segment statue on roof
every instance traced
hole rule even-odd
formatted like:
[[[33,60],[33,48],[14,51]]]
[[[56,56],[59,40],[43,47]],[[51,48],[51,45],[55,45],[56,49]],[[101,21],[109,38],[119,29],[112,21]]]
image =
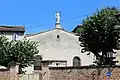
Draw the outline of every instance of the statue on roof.
[[[60,13],[58,12],[56,12],[56,23],[60,23]]]

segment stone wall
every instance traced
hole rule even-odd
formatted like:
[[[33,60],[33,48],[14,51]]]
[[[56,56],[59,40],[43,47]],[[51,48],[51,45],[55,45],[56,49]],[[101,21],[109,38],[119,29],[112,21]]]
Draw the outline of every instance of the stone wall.
[[[9,69],[0,69],[0,80],[9,80],[9,73],[10,75]]]
[[[120,80],[120,66],[109,67],[107,66],[100,67],[90,66],[92,67],[88,66],[84,66],[82,67],[77,68],[71,67],[50,67],[49,70],[49,80],[107,80],[108,77],[106,76],[106,72],[110,71],[111,73],[112,71],[112,75],[109,80]]]
[[[0,69],[0,80],[18,80],[18,75],[19,71],[18,73],[19,66],[20,65],[16,63],[12,63],[11,62],[10,67],[9,69],[5,68],[7,69]]]
[[[19,75],[19,80],[42,80],[42,74],[40,73],[33,73],[31,74],[23,74]]]

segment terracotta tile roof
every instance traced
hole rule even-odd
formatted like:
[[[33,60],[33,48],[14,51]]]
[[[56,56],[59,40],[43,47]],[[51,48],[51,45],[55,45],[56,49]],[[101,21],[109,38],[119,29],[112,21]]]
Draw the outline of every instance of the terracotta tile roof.
[[[0,31],[5,32],[25,32],[25,30],[24,26],[0,26]]]
[[[34,34],[25,34],[25,37],[29,37],[33,35]]]
[[[77,29],[81,27],[83,25],[77,25],[73,30],[73,31],[71,32],[76,33]]]

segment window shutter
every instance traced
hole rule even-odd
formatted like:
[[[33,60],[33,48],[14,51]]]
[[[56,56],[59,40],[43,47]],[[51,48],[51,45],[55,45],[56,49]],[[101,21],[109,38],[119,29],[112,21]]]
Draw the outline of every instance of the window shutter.
[[[13,36],[13,40],[19,40],[19,34],[18,33],[14,33]]]
[[[13,33],[12,38],[12,40],[16,40],[16,33]]]
[[[16,36],[16,40],[19,40],[19,34],[17,32]]]

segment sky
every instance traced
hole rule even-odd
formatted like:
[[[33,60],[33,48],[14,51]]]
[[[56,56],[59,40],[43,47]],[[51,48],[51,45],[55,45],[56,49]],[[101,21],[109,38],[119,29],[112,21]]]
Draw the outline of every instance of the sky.
[[[65,30],[72,31],[77,25],[81,24],[83,19],[84,19],[88,16],[92,15],[92,13],[96,11],[98,9],[104,8],[108,6],[114,6],[118,8],[120,8],[120,0],[0,0],[0,25],[10,25],[21,26],[25,26],[26,32],[26,34],[33,34],[39,32],[48,30],[56,28],[55,27],[55,13],[59,11],[61,11],[61,24]]]

